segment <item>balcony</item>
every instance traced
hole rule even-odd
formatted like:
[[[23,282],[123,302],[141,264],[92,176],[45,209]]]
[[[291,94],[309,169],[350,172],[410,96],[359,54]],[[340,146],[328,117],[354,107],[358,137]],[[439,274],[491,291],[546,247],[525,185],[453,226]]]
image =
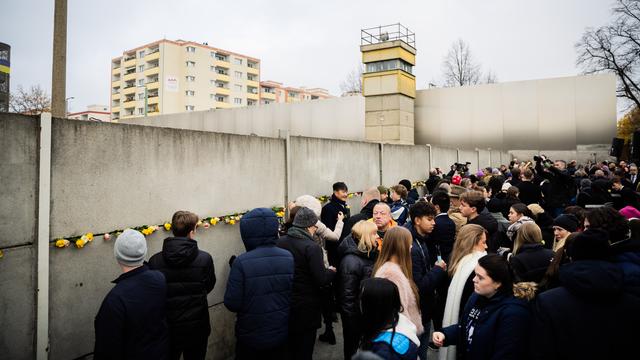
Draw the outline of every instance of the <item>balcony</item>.
[[[259,95],[256,93],[247,93],[246,97],[248,98],[246,99],[249,99],[257,101],[259,100]]]
[[[215,60],[214,62],[214,66],[219,67],[226,68],[224,69],[229,69],[230,67],[230,63],[227,61]]]
[[[247,80],[246,84],[247,86],[248,87],[259,88],[259,83],[256,81],[251,80]]]
[[[218,74],[220,73],[216,74],[216,80],[224,82],[230,82],[230,76],[225,74]]]
[[[143,72],[144,76],[149,76],[154,75],[159,73],[160,69],[158,65],[157,65],[148,68]]]
[[[119,65],[118,67],[112,68],[112,75],[119,74],[120,74],[121,70],[121,68]]]
[[[126,87],[122,92],[123,95],[131,94],[136,92],[136,86],[134,85],[135,86]]]
[[[120,100],[121,96],[120,93],[113,93],[111,97],[111,98],[114,102],[116,100]]]
[[[153,97],[149,96],[147,102],[148,105],[154,104],[158,104],[159,102],[159,98],[157,95]]]
[[[216,108],[218,108],[225,109],[230,108],[233,106],[229,103],[225,102],[216,101]]]
[[[127,58],[126,57],[123,65],[125,68],[135,66],[136,64],[136,60],[135,55],[134,57],[127,60]]]
[[[216,94],[222,95],[226,95],[226,96],[230,95],[230,90],[227,88],[216,88],[215,91]]]
[[[137,76],[137,73],[133,72],[128,74],[127,74],[123,76],[124,81],[135,80]]]
[[[124,99],[123,104],[125,104],[125,105],[136,101],[136,98],[134,97],[128,97]]]
[[[247,67],[246,70],[247,73],[250,74],[259,75],[259,69],[257,68]]]
[[[263,91],[260,96],[262,99],[266,99],[275,101],[276,97],[276,95],[275,93],[271,93],[265,92]]]
[[[146,86],[147,90],[158,89],[159,87],[159,82],[156,78],[155,81],[151,81],[147,82]]]
[[[157,50],[148,54],[144,57],[144,60],[148,62],[151,61],[158,59],[159,59],[160,55],[159,49],[157,49]]]
[[[119,113],[120,109],[120,106],[112,106],[111,108],[111,112],[115,113]]]

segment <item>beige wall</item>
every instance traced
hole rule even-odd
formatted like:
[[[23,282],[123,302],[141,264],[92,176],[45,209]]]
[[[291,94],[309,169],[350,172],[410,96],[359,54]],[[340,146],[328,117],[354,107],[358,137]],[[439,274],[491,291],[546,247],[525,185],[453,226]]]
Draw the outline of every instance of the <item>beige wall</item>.
[[[609,144],[615,135],[616,117],[615,76],[608,74],[580,76],[451,88],[439,88],[418,91],[415,104],[415,144],[440,144],[461,148],[532,149],[575,150],[578,145],[597,144]]]

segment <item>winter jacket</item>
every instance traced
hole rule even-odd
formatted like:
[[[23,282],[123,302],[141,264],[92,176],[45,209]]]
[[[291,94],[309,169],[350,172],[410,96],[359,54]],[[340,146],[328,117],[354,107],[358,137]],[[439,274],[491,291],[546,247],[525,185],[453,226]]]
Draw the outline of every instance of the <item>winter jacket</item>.
[[[429,194],[433,194],[433,193],[438,182],[442,180],[440,176],[436,175],[430,175],[426,182],[425,181],[425,185]]]
[[[619,241],[611,246],[612,256],[612,262],[618,265],[623,275],[623,284],[625,291],[630,293],[640,298],[640,240],[634,239],[625,239],[627,240]]]
[[[549,181],[548,193],[545,197],[545,203],[548,209],[562,207],[568,206],[570,199],[574,196],[576,191],[574,182],[570,175],[565,171],[561,171],[552,166],[547,169],[548,171],[544,170],[541,163],[537,161],[535,168],[538,175]]]
[[[288,335],[288,324],[291,290],[294,273],[294,261],[291,253],[276,246],[279,221],[271,209],[257,209],[242,217],[240,230],[243,242],[247,251],[236,258],[231,268],[224,297],[224,304],[230,311],[238,313],[235,329],[237,342],[253,349],[269,349],[285,343]]]
[[[418,356],[417,352],[420,342],[416,334],[416,330],[415,326],[408,318],[399,313],[399,320],[394,333],[394,329],[389,329],[382,332],[372,340],[370,351],[375,354],[386,360],[416,360]]]
[[[582,260],[563,265],[560,269],[560,280],[561,286],[539,294],[535,302],[533,317],[534,321],[530,346],[530,359],[620,359],[627,358],[637,350],[637,326],[640,321],[640,298],[625,292],[622,272],[616,264],[595,260]]]
[[[351,235],[343,240],[338,249],[341,255],[341,259],[338,276],[339,278],[339,288],[338,303],[340,312],[349,317],[356,317],[360,315],[360,307],[359,303],[360,285],[363,280],[370,278],[377,255],[376,249],[367,254],[359,250]]]
[[[427,236],[423,237],[418,234],[410,222],[404,226],[412,233],[413,241],[411,250],[412,264],[412,272],[413,280],[418,289],[420,297],[420,306],[423,326],[428,325],[432,318],[435,305],[435,289],[441,287],[447,280],[447,275],[446,271],[439,267],[430,265],[430,256],[428,248],[426,244],[428,241]]]
[[[105,359],[113,360],[120,359],[168,359],[169,353],[169,338],[165,307],[167,287],[164,276],[160,272],[151,270],[144,265],[121,275],[112,282],[116,284],[109,292],[103,301],[94,322],[95,336],[94,359],[98,360]]]
[[[197,242],[193,239],[177,237],[169,237],[164,240],[162,251],[152,256],[149,261],[150,268],[161,271],[165,276],[167,284],[167,317],[172,339],[182,339],[196,336],[208,336],[211,329],[209,319],[209,314],[207,298],[207,294],[213,290],[216,282],[214,265],[211,255],[198,249]]]
[[[541,191],[540,186],[532,181],[521,181],[517,186],[519,190],[519,194],[518,196],[521,202],[527,205],[534,203],[539,204],[541,201]]]
[[[288,234],[277,242],[277,246],[289,251],[293,255],[294,263],[294,275],[291,296],[289,327],[289,331],[302,331],[316,329],[321,326],[321,304],[322,298],[321,287],[329,285],[335,276],[335,272],[327,269],[323,266],[322,250],[314,241],[309,233],[304,229],[293,226],[288,230]]]
[[[409,212],[408,202],[402,199],[397,201],[396,201],[391,204],[391,216],[400,226],[404,225],[407,220]]]
[[[321,222],[330,230],[332,231],[336,230],[337,219],[339,211],[343,213],[345,217],[342,221],[346,222],[350,216],[350,209],[346,202],[339,199],[334,195],[332,195],[330,200],[322,209],[320,217]],[[336,266],[340,263],[337,254],[338,242],[325,242],[325,248],[327,252],[328,261],[331,265]],[[341,236],[341,232],[337,234],[340,239]]]
[[[420,197],[418,192],[416,188],[411,188],[413,189],[408,189],[408,192],[406,201],[408,205],[412,205],[416,203]]]
[[[527,359],[527,344],[531,317],[528,303],[511,295],[499,292],[489,299],[474,293],[466,304],[462,321],[442,329],[445,336],[444,346],[456,345],[458,357],[466,360],[503,359]]]
[[[482,226],[488,233],[487,240],[488,252],[491,252],[495,253],[498,247],[498,224],[494,217],[490,214],[485,207],[486,213],[485,211],[481,212],[478,216],[471,220],[467,220],[467,224],[476,224]]]
[[[361,209],[360,213],[352,216],[345,222],[340,240],[341,241],[347,236],[351,234],[352,227],[358,222],[362,220],[367,220],[373,218],[373,209],[376,204],[381,201],[375,199],[370,201]]]
[[[542,244],[523,244],[518,250],[517,254],[512,256],[510,259],[514,277],[514,282],[534,282],[539,283],[542,279],[546,271],[549,266],[554,255],[553,251],[544,247]]]
[[[544,247],[550,249],[553,247],[554,239],[555,239],[553,227],[553,223],[554,219],[546,212],[542,212],[537,215],[535,220],[536,224],[540,227],[542,235],[544,242]]]
[[[456,235],[456,225],[446,213],[441,213],[434,218],[435,224],[431,233],[426,240],[426,244],[429,254],[429,263],[432,267],[437,260],[439,255],[447,264],[449,261],[450,255],[452,251]]]

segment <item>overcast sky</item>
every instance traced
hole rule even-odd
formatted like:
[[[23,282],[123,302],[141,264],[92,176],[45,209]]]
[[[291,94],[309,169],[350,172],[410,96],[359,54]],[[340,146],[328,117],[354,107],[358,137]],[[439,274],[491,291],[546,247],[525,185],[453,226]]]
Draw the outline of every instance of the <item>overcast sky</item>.
[[[119,55],[125,50],[163,38],[192,40],[261,59],[261,80],[276,80],[291,86],[324,87],[337,96],[340,92],[339,84],[360,62],[360,29],[399,22],[416,33],[417,63],[414,69],[418,89],[426,88],[429,82],[442,83],[442,61],[453,41],[460,38],[469,44],[475,57],[485,69],[493,71],[500,82],[577,75],[580,71],[575,65],[576,55],[574,45],[586,28],[600,26],[610,21],[611,0],[494,0],[350,1],[345,0],[299,1],[286,0],[252,1],[139,0],[135,1],[112,0],[68,0],[68,25],[67,96],[76,98],[70,102],[70,111],[82,111],[90,104],[109,104],[110,59]],[[50,92],[54,0],[4,0],[0,17],[0,42],[11,44],[11,89],[39,84]]]

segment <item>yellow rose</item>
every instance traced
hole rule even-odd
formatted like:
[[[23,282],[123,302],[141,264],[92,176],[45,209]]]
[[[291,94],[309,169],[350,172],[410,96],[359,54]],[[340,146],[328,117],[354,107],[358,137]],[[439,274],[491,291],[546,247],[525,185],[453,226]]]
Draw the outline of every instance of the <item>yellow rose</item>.
[[[230,220],[229,223],[230,225],[234,225],[236,222],[236,220],[234,219]]]
[[[69,245],[69,241],[64,239],[59,239],[55,241],[55,246],[59,248],[65,247]]]
[[[219,218],[215,217],[213,218],[211,218],[209,222],[210,222],[210,224],[215,226],[219,221]]]
[[[94,237],[93,233],[89,232],[90,233],[85,234],[86,238],[88,241],[92,241]]]
[[[353,198],[354,194],[353,193],[349,193],[348,196],[348,198]]]
[[[170,231],[171,229],[171,224],[167,222],[164,224],[164,228],[166,231]]]
[[[282,216],[283,218],[285,214],[284,211],[280,211],[276,213],[277,216],[282,218]]]
[[[78,239],[75,243],[76,247],[79,248],[83,248],[85,246],[86,242],[81,238],[82,239]]]

